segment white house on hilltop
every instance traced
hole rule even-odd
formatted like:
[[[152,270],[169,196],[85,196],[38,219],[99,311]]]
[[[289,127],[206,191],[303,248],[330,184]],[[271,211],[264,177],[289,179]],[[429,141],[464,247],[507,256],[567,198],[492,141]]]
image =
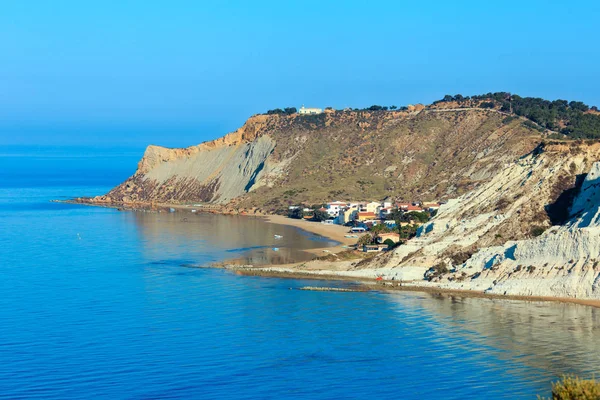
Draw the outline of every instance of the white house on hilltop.
[[[304,105],[303,105],[298,112],[300,113],[298,114],[309,115],[314,115],[322,113],[324,111],[320,108],[305,108]]]

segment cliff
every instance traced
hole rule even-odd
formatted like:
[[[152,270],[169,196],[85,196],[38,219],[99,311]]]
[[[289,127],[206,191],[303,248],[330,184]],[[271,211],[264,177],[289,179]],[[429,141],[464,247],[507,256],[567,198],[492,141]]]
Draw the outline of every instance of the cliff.
[[[540,141],[540,133],[523,124],[523,120],[507,116],[494,110],[469,109],[461,110],[420,109],[412,112],[372,111],[334,111],[316,115],[257,115],[250,118],[242,128],[219,139],[184,149],[171,149],[155,146],[148,147],[134,175],[106,195],[84,201],[113,204],[158,203],[205,203],[226,204],[235,209],[258,208],[265,212],[273,212],[299,202],[316,203],[337,198],[361,200],[382,198],[389,195],[404,198],[428,200],[456,197],[491,179],[504,165],[531,151]]]
[[[417,237],[389,253],[355,267],[356,273],[381,273],[385,278],[405,281],[409,285],[468,290],[505,295],[566,297],[589,299],[600,299],[600,165],[600,143],[580,144],[579,143],[542,145],[528,155],[512,163],[481,187],[447,203],[433,220],[420,228]]]

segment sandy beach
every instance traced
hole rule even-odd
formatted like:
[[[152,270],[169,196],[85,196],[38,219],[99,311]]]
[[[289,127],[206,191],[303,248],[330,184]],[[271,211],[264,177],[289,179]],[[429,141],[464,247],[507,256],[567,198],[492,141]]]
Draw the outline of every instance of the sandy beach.
[[[264,220],[270,223],[293,226],[312,233],[331,239],[340,243],[340,245],[327,248],[332,252],[337,252],[347,250],[344,246],[354,245],[358,238],[347,238],[346,235],[349,235],[350,228],[339,225],[324,224],[317,222],[295,219],[289,218],[285,216],[277,215],[267,215]]]

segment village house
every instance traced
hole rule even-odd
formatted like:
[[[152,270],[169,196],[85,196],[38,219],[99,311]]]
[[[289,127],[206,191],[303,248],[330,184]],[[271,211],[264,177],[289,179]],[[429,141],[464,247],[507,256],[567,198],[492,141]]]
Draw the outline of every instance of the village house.
[[[441,205],[439,203],[435,202],[425,202],[422,204],[422,208],[426,210],[431,212],[435,211],[439,209]]]
[[[386,207],[380,209],[379,215],[381,219],[385,219],[387,218],[393,213],[394,209],[393,207]]]
[[[304,105],[303,105],[298,112],[303,115],[313,115],[320,114],[324,111],[320,108],[305,108]]]
[[[326,212],[330,215],[329,216],[334,218],[338,216],[342,210],[343,210],[347,207],[347,203],[338,201],[334,201],[336,202],[331,202],[327,204]]]
[[[395,243],[398,243],[400,240],[400,235],[397,233],[382,233],[377,236],[376,240],[378,244],[382,244],[387,240],[391,240]]]
[[[408,208],[408,207],[412,206],[412,203],[403,202],[401,203],[396,203],[396,207],[400,210],[402,211],[406,211]]]
[[[376,218],[376,214],[374,212],[370,212],[364,211],[366,212],[358,212],[356,215],[356,220],[362,222],[373,220]]]
[[[388,246],[387,245],[379,244],[372,244],[370,245],[363,245],[363,247],[362,251],[367,253],[372,252],[380,252],[386,250]]]
[[[363,212],[378,214],[381,207],[381,203],[379,202],[370,202],[365,204],[361,204],[361,208],[360,211]]]
[[[337,219],[338,223],[338,224],[343,225],[350,222],[355,220],[358,212],[356,208],[346,208],[345,210],[341,211]]]
[[[393,200],[392,198],[388,196],[381,202],[381,207],[385,209],[391,209],[393,206]]]

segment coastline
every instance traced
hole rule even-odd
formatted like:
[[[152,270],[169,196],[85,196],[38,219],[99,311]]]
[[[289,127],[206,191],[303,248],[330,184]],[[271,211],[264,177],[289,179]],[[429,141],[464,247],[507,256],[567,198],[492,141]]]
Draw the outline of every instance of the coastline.
[[[282,215],[270,214],[235,212],[227,211],[220,207],[212,206],[208,207],[202,206],[162,203],[116,203],[98,202],[90,201],[91,199],[78,198],[64,201],[55,200],[55,202],[110,208],[125,211],[131,211],[150,210],[156,212],[167,212],[171,208],[179,212],[187,212],[192,213],[192,209],[199,213],[204,213],[226,215],[235,215],[252,218],[260,218],[269,223],[281,225],[291,226],[302,230],[331,240],[338,243],[337,245],[305,250],[316,255],[323,255],[324,250],[330,253],[337,253],[348,249],[345,246],[355,245],[357,238],[347,238],[344,236],[349,234],[349,228],[338,225],[323,224],[311,221],[292,219]]]
[[[250,267],[230,266],[225,268],[239,275],[264,277],[268,278],[291,279],[330,280],[352,282],[372,291],[392,292],[401,291],[417,292],[444,295],[455,295],[464,297],[483,298],[494,300],[505,300],[539,302],[551,302],[568,303],[593,307],[600,308],[600,300],[595,300],[571,298],[559,297],[537,296],[524,296],[491,294],[479,291],[469,290],[449,289],[430,286],[421,286],[412,283],[404,282],[378,281],[372,278],[358,278],[345,275],[329,274],[320,274],[308,271],[302,271],[276,270],[277,266],[267,267]]]
[[[240,275],[294,279],[335,280],[353,282],[366,286],[372,290],[387,291],[410,291],[428,293],[450,294],[472,297],[525,301],[537,301],[570,303],[600,308],[600,300],[571,298],[570,297],[528,296],[491,294],[476,290],[443,288],[431,285],[420,284],[419,281],[405,281],[377,280],[377,278],[366,276],[369,271],[372,276],[377,276],[378,269],[356,269],[351,267],[364,258],[358,258],[352,261],[327,261],[315,259],[311,261],[286,264],[253,266],[249,265],[243,266],[224,263],[219,263],[221,267]],[[245,217],[260,218],[268,223],[292,226],[310,233],[324,237],[338,243],[334,246],[305,250],[317,256],[332,255],[348,249],[346,246],[356,243],[356,238],[346,238],[348,228],[337,225],[330,225],[309,221],[292,219],[282,215],[237,213],[227,211],[216,207],[206,208],[190,205],[158,203],[141,203],[129,204],[97,203],[78,199],[66,203],[113,208],[126,211],[151,210],[157,212],[164,212],[171,208],[179,212],[187,212],[192,213],[192,209],[196,209],[200,213],[208,213],[226,215],[237,215]]]
[[[349,234],[349,228],[339,225],[328,225],[310,221],[293,219],[280,215],[266,215],[261,217],[268,223],[291,226],[322,237],[338,242],[339,244],[332,246],[315,249],[305,250],[313,253],[322,255],[323,250],[326,250],[331,253],[336,253],[347,250],[347,246],[354,245],[356,242],[357,238],[347,238],[344,236]]]

